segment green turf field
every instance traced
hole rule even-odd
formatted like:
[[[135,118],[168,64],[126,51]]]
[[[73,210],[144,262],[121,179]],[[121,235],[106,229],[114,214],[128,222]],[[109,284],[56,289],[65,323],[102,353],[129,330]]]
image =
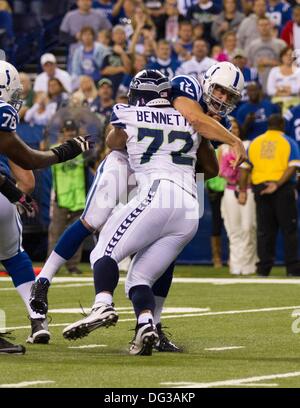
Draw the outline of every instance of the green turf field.
[[[119,286],[115,298],[116,309],[120,312],[118,326],[107,329],[99,329],[83,339],[71,342],[64,340],[61,334],[63,327],[81,317],[79,312],[61,309],[79,308],[79,301],[85,309],[91,306],[94,294],[93,284],[85,279],[91,277],[86,264],[84,282],[72,281],[53,283],[50,293],[50,313],[52,320],[50,327],[52,335],[51,345],[28,345],[25,356],[1,355],[0,385],[26,383],[22,386],[47,387],[161,387],[189,386],[208,387],[300,387],[300,333],[292,333],[292,324],[300,329],[300,315],[298,323],[291,313],[298,308],[300,313],[300,279],[286,279],[282,268],[276,268],[267,282],[255,277],[241,277],[237,280],[229,276],[227,268],[217,271],[209,267],[176,267],[176,278],[188,278],[173,283],[167,303],[163,321],[172,335],[173,341],[185,348],[182,354],[159,353],[154,352],[152,357],[133,357],[128,355],[128,344],[132,337],[135,323],[129,300],[125,298],[123,280]],[[11,283],[0,277],[0,308],[5,309],[7,316],[7,327],[15,329],[16,342],[24,344],[29,331],[29,325],[23,305]],[[203,278],[211,278],[206,283]]]

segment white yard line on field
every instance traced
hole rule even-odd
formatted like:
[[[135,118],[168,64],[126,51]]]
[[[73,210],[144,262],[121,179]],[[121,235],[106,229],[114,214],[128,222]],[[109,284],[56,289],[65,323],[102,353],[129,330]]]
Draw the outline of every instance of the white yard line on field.
[[[291,306],[277,307],[269,308],[253,309],[239,310],[223,311],[215,312],[193,313],[185,313],[174,315],[164,315],[164,319],[180,318],[185,317],[198,317],[207,316],[228,315],[241,314],[266,312],[281,311],[296,309],[300,309],[300,305],[296,306]],[[2,330],[8,330],[28,329],[32,326],[17,326],[15,327],[8,327]],[[72,323],[62,323],[58,324],[50,324],[49,327],[62,327],[68,325]],[[131,318],[127,319],[119,319],[118,322],[126,322],[135,321],[135,318]]]
[[[160,384],[163,385],[173,386],[173,388],[211,388],[216,387],[229,386],[248,385],[253,386],[252,383],[258,383],[254,385],[258,386],[260,381],[266,380],[281,379],[295,377],[300,377],[300,371],[296,372],[292,372],[281,374],[276,374],[260,376],[251,377],[239,379],[226,380],[211,382],[196,383],[194,382],[165,382]],[[265,385],[270,387],[270,384]]]
[[[228,346],[226,347],[222,347],[210,348],[206,348],[203,350],[210,351],[220,351],[231,350],[245,348],[245,346]]]
[[[18,388],[29,387],[35,385],[55,383],[55,381],[30,381],[26,382],[22,382],[14,384],[0,384],[0,388]]]
[[[67,348],[72,349],[90,349],[94,348],[107,347],[107,345],[101,344],[99,345],[93,344],[89,345],[85,345],[77,346],[70,346]]]
[[[205,312],[210,311],[210,308],[202,308],[182,307],[168,307],[163,309],[162,313],[190,313]],[[47,312],[50,314],[75,314],[82,313],[82,309],[78,308],[65,308],[61,309],[51,309]],[[133,307],[121,307],[117,309],[119,315],[120,314],[133,314],[134,312],[132,308]],[[83,310],[84,308],[85,313],[90,313],[91,309],[92,308],[85,308],[84,306]]]
[[[209,284],[221,285],[242,284],[287,284],[300,285],[300,278],[288,278],[284,277],[280,278],[259,278],[254,276],[251,278],[184,278],[176,277],[173,279],[173,283],[185,283],[192,284],[190,283]],[[57,288],[64,287],[72,287],[71,284],[89,283],[93,283],[93,277],[54,277],[53,282],[52,288],[57,287]],[[11,278],[7,277],[0,277],[0,282],[11,282]],[[119,282],[124,283],[125,281],[125,277],[121,277]],[[63,284],[66,283],[70,283],[70,286],[64,285],[57,285],[59,284]]]

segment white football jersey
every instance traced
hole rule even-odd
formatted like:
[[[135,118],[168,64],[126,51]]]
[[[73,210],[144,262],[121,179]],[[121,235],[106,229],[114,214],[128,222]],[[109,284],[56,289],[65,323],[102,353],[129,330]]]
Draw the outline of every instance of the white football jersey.
[[[124,129],[128,136],[127,143],[127,150],[129,157],[129,163],[135,174],[138,183],[144,185],[157,179],[167,179],[172,181],[196,196],[195,171],[196,154],[201,140],[193,128],[179,112],[170,107],[164,108],[142,107],[119,104],[114,106],[111,120],[111,124],[117,127]]]

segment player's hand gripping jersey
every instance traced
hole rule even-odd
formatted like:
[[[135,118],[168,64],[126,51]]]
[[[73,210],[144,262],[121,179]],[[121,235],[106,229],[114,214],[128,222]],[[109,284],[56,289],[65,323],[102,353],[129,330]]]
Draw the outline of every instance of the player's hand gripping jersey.
[[[138,183],[143,185],[150,184],[157,179],[165,179],[170,180],[194,195],[196,194],[196,187],[194,179],[194,171],[196,159],[196,153],[199,146],[200,138],[188,122],[174,109],[169,107],[161,108],[132,106],[119,104],[114,106],[111,120],[111,124],[117,127],[125,130],[128,136],[127,143],[127,150],[129,157],[129,163],[135,174]]]

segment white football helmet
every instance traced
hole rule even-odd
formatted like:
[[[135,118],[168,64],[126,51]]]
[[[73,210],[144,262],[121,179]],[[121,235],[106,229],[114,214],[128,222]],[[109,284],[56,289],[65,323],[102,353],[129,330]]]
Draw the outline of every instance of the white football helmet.
[[[0,99],[8,103],[14,107],[18,112],[21,107],[23,102],[21,98],[22,87],[19,76],[18,72],[14,66],[9,63],[5,61],[0,61]]]
[[[230,62],[220,62],[213,65],[207,70],[202,79],[203,91],[203,98],[210,112],[214,113],[221,116],[226,116],[233,110],[241,98],[241,94],[244,88],[244,78],[241,70]],[[216,86],[218,86],[226,90],[228,97],[225,103],[213,94]]]

